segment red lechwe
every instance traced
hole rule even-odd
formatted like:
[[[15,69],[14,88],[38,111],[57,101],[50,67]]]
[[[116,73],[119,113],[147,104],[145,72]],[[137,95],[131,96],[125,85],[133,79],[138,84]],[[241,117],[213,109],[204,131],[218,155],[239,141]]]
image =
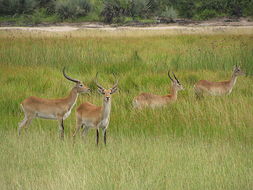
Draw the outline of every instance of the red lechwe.
[[[205,94],[216,96],[227,95],[231,93],[234,86],[236,82],[238,76],[243,75],[244,75],[244,73],[240,68],[239,66],[235,66],[233,72],[231,79],[226,81],[217,82],[213,82],[205,80],[201,80],[197,82],[194,86],[195,93],[197,98],[199,98],[203,96]]]
[[[165,95],[164,96],[152,94],[150,93],[142,93],[134,98],[133,100],[133,104],[134,108],[138,108],[151,107],[151,108],[160,107],[176,101],[177,99],[177,92],[184,89],[182,85],[177,78],[173,72],[174,79],[170,76],[170,72],[168,72],[168,75],[170,79],[172,82],[171,90],[171,94]]]
[[[74,138],[81,127],[83,130],[82,135],[84,139],[87,134],[89,129],[92,128],[96,129],[97,134],[96,141],[96,142],[98,146],[99,138],[99,128],[103,129],[102,130],[103,135],[104,139],[104,144],[106,144],[106,131],[108,127],[110,118],[111,108],[111,95],[117,91],[118,81],[114,84],[112,88],[108,89],[106,89],[99,84],[98,85],[97,79],[97,75],[96,78],[95,82],[98,88],[98,92],[103,95],[103,105],[101,106],[97,106],[88,102],[86,102],[82,104],[77,108],[76,115],[76,130],[73,136]]]
[[[66,75],[65,71],[65,67],[63,70],[63,74],[65,78],[71,81],[76,83],[76,84],[72,89],[68,97],[56,99],[46,99],[33,96],[29,97],[22,101],[21,106],[24,112],[25,116],[22,122],[20,122],[18,129],[18,133],[20,136],[21,130],[24,126],[28,126],[34,118],[38,117],[39,118],[58,120],[59,124],[60,135],[63,139],[64,135],[64,128],[63,121],[69,116],[74,105],[78,97],[79,92],[80,93],[87,93],[91,90],[80,81],[76,79],[74,79]]]

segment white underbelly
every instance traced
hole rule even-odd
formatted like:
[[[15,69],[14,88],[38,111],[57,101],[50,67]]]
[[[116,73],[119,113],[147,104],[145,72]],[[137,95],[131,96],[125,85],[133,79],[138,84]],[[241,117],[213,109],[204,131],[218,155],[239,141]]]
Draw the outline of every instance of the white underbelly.
[[[37,113],[37,117],[45,119],[49,119],[56,120],[57,119],[55,115],[51,114]]]
[[[93,121],[89,120],[86,120],[82,121],[82,123],[85,127],[92,128],[96,128],[96,126],[95,126]]]
[[[41,113],[37,113],[37,117],[45,119],[50,119],[55,120],[58,118],[53,114],[49,114]],[[63,121],[64,120],[71,114],[71,110],[67,112],[66,112],[63,117]]]

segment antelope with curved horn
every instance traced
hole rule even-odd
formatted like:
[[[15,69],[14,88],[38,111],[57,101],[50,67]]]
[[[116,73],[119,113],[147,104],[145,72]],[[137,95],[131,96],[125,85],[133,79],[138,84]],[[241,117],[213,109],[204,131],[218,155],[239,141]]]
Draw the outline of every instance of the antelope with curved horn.
[[[150,107],[154,108],[156,107],[160,107],[165,105],[176,101],[177,99],[177,92],[184,89],[182,85],[177,78],[173,72],[174,80],[170,75],[170,71],[168,71],[168,75],[170,79],[172,82],[171,90],[171,94],[166,95],[162,96],[149,93],[142,93],[134,98],[133,100],[133,104],[134,108],[139,108]]]
[[[66,75],[65,71],[65,67],[63,70],[63,74],[65,78],[75,83],[75,85],[72,89],[70,93],[67,97],[58,99],[46,99],[33,96],[29,97],[22,101],[21,106],[25,115],[25,116],[22,122],[20,122],[18,129],[18,133],[20,136],[21,130],[24,126],[28,126],[34,118],[38,117],[39,118],[58,120],[59,124],[60,135],[63,139],[64,135],[64,127],[63,122],[70,114],[72,109],[76,102],[79,93],[87,93],[91,90],[80,81],[76,79],[74,79]]]
[[[244,75],[244,73],[239,66],[236,65],[234,68],[231,79],[226,81],[217,82],[213,82],[205,80],[201,80],[197,82],[194,86],[195,93],[197,98],[199,98],[203,96],[205,94],[213,95],[216,96],[230,94],[236,82],[238,76],[243,75]]]
[[[74,138],[81,127],[83,130],[82,135],[84,139],[87,134],[89,129],[92,128],[96,129],[97,136],[96,137],[96,142],[98,146],[99,138],[99,129],[101,128],[104,139],[104,143],[106,146],[106,131],[108,127],[110,118],[111,108],[111,95],[117,91],[118,81],[117,79],[116,81],[112,88],[108,89],[106,89],[100,85],[97,81],[97,78],[98,72],[96,76],[95,82],[98,88],[98,92],[103,95],[103,105],[101,106],[97,106],[88,102],[86,102],[82,104],[77,108],[76,115],[76,130],[74,134],[73,135]]]

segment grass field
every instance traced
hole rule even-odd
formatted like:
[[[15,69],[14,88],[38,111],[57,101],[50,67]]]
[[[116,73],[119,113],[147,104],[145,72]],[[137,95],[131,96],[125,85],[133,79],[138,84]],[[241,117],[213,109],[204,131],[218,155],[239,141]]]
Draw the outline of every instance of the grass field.
[[[0,31],[0,140],[0,179],[1,189],[139,189],[192,189],[207,189],[250,190],[253,186],[253,91],[252,87],[253,61],[253,34],[197,34],[185,35],[154,32],[134,35],[135,32],[116,33],[112,31],[83,31],[53,35],[45,32],[37,33]],[[17,125],[24,117],[19,105],[22,100],[31,95],[48,98],[54,98],[66,96],[74,85],[62,76],[62,69],[66,65],[68,75],[83,81],[94,91],[89,95],[80,96],[72,113],[65,123],[65,141],[58,139],[58,122],[39,119],[34,120],[28,130],[17,137]],[[86,100],[99,105],[103,98],[97,93],[93,80],[98,70],[100,83],[107,87],[111,86],[114,80],[113,72],[119,77],[119,92],[113,94],[111,120],[108,132],[108,146],[104,146],[101,140],[99,147],[95,146],[95,131],[90,130],[87,142],[83,143],[79,135],[74,143],[72,136],[75,129],[75,108]],[[179,92],[177,103],[158,109],[133,110],[131,103],[133,98],[141,92],[150,92],[161,95],[169,93],[170,83],[167,73],[169,69],[174,71],[186,90]],[[239,78],[231,94],[223,97],[207,97],[200,101],[195,100],[193,84],[202,78],[217,81],[230,79],[234,64],[240,64],[246,75]]]

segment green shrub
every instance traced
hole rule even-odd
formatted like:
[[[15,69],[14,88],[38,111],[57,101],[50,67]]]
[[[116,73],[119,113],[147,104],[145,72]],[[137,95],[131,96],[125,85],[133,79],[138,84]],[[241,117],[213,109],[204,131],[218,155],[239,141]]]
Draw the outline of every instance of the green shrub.
[[[104,17],[104,21],[108,23],[112,23],[116,19],[114,18],[118,18],[116,20],[121,20],[120,19],[120,17],[121,17],[126,14],[125,13],[127,9],[127,4],[126,6],[127,0],[123,1],[117,0],[116,1],[112,0],[104,0],[103,11],[102,9],[101,15]]]
[[[38,0],[0,0],[0,14],[3,15],[11,15],[18,14],[31,13],[38,5]]]
[[[205,9],[205,10],[198,14],[193,18],[195,18],[199,20],[206,20],[217,17],[220,15],[214,10],[211,10]]]
[[[253,16],[253,1],[251,1],[251,2],[247,4],[248,5],[244,7],[243,14],[245,16]]]
[[[89,1],[87,0],[58,0],[60,1],[56,1],[56,7],[55,5],[56,12],[60,17],[61,19],[74,18],[81,16],[85,16],[89,13],[91,9],[91,5]]]
[[[165,9],[161,14],[161,16],[165,18],[167,18],[171,20],[173,20],[177,18],[178,16],[177,11],[172,7],[169,8],[167,5]]]
[[[41,8],[46,10],[46,14],[51,15],[55,13],[55,0],[38,0],[39,4],[37,8],[40,9],[41,9]]]
[[[125,19],[122,17],[132,17],[133,19],[138,18],[147,18],[151,16],[152,1],[148,0],[104,0],[104,5],[101,14],[104,17],[104,21],[110,23],[115,21],[117,22],[121,22]]]
[[[35,18],[41,14],[37,11],[44,8],[46,16],[52,16],[59,17],[63,20],[77,18],[81,20],[94,21],[103,20],[108,23],[117,22],[123,22],[127,19],[130,18],[135,21],[146,19],[151,19],[157,16],[160,16],[164,18],[169,22],[178,17],[185,18],[193,18],[199,20],[205,20],[221,16],[235,17],[248,16],[253,16],[253,1],[251,0],[207,0],[203,1],[197,0],[169,0],[171,1],[165,0],[0,0],[0,16],[12,16],[13,18],[17,18],[21,16],[28,17],[31,15],[35,14],[34,22],[38,22],[39,18]]]
[[[196,5],[194,1],[195,0],[179,0],[176,4],[175,2],[175,6],[178,11],[180,16],[184,18],[192,18],[194,16],[196,9]]]
[[[130,15],[128,16],[132,16],[134,19],[134,17],[138,17],[147,18],[152,15],[151,11],[152,9],[153,1],[147,0],[132,0],[131,2],[130,0],[129,7],[129,13]]]
[[[26,20],[26,24],[36,25],[43,22],[55,23],[55,22],[59,21],[59,17],[56,16],[58,15],[53,14],[49,15],[48,12],[49,11],[45,8],[40,8],[42,9],[36,9],[32,15],[27,15],[28,18]]]

